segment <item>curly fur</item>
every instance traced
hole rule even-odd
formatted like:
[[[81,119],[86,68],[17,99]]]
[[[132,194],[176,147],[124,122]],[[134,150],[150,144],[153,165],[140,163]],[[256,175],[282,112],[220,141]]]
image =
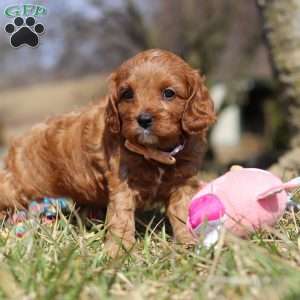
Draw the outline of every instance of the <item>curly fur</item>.
[[[0,209],[4,210],[9,208],[25,206],[31,198],[65,196],[72,197],[80,205],[88,205],[107,208],[106,222],[109,229],[105,246],[111,255],[115,255],[117,247],[116,238],[120,238],[126,247],[130,247],[134,242],[135,229],[134,216],[136,209],[143,209],[159,202],[164,203],[176,238],[181,242],[192,242],[191,237],[180,220],[186,220],[187,202],[199,187],[196,175],[200,168],[205,145],[206,132],[214,120],[213,105],[201,76],[180,58],[171,52],[156,49],[140,53],[122,64],[110,77],[110,90],[108,96],[99,104],[90,106],[78,112],[74,112],[53,118],[35,127],[12,144],[6,160],[6,168],[0,175]],[[176,165],[169,166],[130,151],[124,147],[125,141],[162,151],[168,151],[176,146],[183,137],[185,141],[185,149],[176,155]],[[137,118],[142,111],[150,113],[154,120],[151,129],[145,131],[137,124]],[[162,98],[162,90],[170,87],[177,93],[170,102]],[[129,87],[133,92],[133,98],[129,101],[120,99],[122,91]]]

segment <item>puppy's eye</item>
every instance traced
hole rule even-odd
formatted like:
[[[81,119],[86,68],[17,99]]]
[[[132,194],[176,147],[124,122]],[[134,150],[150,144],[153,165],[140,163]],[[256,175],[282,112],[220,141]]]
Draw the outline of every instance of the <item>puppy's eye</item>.
[[[121,99],[130,100],[133,98],[134,94],[132,89],[129,88],[121,92],[121,96],[120,97]]]
[[[164,90],[163,91],[163,95],[164,99],[169,100],[171,100],[175,95],[175,91],[172,89],[168,88]]]

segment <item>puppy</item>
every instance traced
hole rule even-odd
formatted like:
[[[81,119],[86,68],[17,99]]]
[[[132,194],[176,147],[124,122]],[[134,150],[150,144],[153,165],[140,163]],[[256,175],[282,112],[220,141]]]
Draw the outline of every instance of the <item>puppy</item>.
[[[212,101],[201,76],[179,57],[168,51],[154,49],[140,53],[122,64],[110,77],[110,90],[106,99],[99,104],[88,107],[81,111],[55,117],[35,127],[26,135],[14,141],[6,159],[6,168],[0,175],[0,210],[26,206],[31,199],[47,196],[54,197],[62,196],[71,197],[80,205],[107,208],[106,221],[108,232],[106,237],[105,248],[111,256],[115,256],[121,243],[128,249],[135,243],[135,228],[134,215],[136,210],[153,206],[159,201],[164,204],[177,241],[181,243],[193,243],[192,237],[186,229],[187,203],[199,188],[199,181],[197,177],[205,148],[207,131],[215,118]]]

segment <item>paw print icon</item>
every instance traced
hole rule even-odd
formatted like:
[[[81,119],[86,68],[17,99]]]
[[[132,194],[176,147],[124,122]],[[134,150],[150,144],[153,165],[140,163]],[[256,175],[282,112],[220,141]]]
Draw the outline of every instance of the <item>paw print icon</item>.
[[[11,34],[10,38],[10,42],[12,47],[17,48],[23,45],[27,45],[31,47],[36,47],[39,43],[39,38],[45,31],[44,25],[40,23],[36,23],[35,19],[32,17],[27,17],[24,23],[23,17],[16,17],[13,23],[6,24],[5,29],[7,33]]]

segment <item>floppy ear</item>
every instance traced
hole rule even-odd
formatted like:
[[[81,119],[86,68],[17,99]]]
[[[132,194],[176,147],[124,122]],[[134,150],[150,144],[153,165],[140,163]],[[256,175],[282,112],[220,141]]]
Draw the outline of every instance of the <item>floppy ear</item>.
[[[206,131],[209,127],[215,120],[214,106],[207,89],[198,71],[194,70],[188,77],[187,79],[190,91],[189,96],[185,108],[182,119],[182,127],[184,131],[191,135],[200,133]]]
[[[116,103],[117,99],[117,94],[115,84],[115,74],[111,75],[109,79],[110,81],[110,85],[109,90],[110,88],[110,94],[108,97],[105,115],[105,121],[107,126],[113,134],[114,133],[119,133],[120,131],[120,120],[118,111]]]

